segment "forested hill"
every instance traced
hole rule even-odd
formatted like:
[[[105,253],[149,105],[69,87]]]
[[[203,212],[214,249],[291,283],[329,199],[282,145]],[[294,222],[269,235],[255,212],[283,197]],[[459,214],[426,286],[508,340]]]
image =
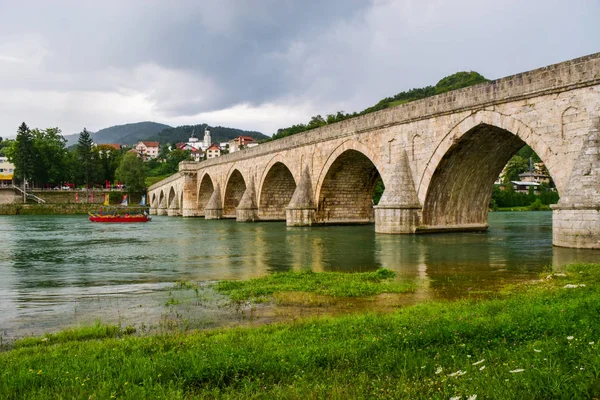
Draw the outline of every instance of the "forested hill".
[[[401,92],[391,97],[384,98],[375,105],[360,112],[346,113],[342,111],[332,114],[328,114],[324,117],[320,115],[315,116],[306,124],[299,124],[289,127],[280,129],[273,135],[272,139],[278,139],[329,124],[339,122],[346,119],[366,114],[402,104],[470,86],[490,81],[475,71],[467,72],[462,71],[446,77],[442,79],[434,86],[428,86],[421,88],[415,88],[407,91]]]
[[[194,130],[196,136],[199,140],[203,140],[206,124],[192,125],[188,125],[165,129],[146,139],[158,141],[161,144],[171,143],[172,144],[180,142],[187,142]],[[269,137],[257,131],[247,131],[239,129],[216,126],[210,126],[211,140],[214,143],[225,142],[240,136],[250,136],[257,140],[261,140],[268,139]]]
[[[131,123],[123,125],[119,125],[99,130],[98,132],[92,134],[92,138],[95,143],[103,143],[134,144],[141,140],[146,140],[156,134],[167,128],[172,128],[168,125],[147,121],[145,122]],[[77,134],[64,136],[67,141],[67,147],[77,143],[79,137],[79,133]]]
[[[173,128],[167,125],[153,122],[139,122],[109,127],[92,134],[93,142],[101,144],[112,143],[132,145],[140,141],[158,141],[161,145],[169,143],[174,144],[180,142],[187,142],[194,129],[197,137],[202,140],[204,136],[204,131],[207,125],[203,124],[190,126],[186,125]],[[210,127],[212,142],[224,142],[235,138],[241,135],[250,136],[258,140],[266,139],[269,137],[257,131],[248,131],[232,128],[218,126],[216,127]],[[67,146],[71,146],[77,143],[79,138],[79,134],[63,136],[68,140]]]

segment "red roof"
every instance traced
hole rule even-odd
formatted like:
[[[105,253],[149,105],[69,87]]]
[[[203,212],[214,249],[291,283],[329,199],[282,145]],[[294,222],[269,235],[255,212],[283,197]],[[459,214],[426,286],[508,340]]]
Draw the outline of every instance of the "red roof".
[[[239,135],[238,140],[242,141],[251,142],[249,141],[254,141],[254,138],[247,136],[240,136]]]
[[[213,144],[206,150],[220,150],[220,149],[217,145]]]
[[[159,142],[153,141],[149,142],[143,141],[145,142],[141,142],[147,147],[157,147],[159,146]]]
[[[98,146],[104,146],[111,147],[117,150],[120,150],[122,146],[120,144],[116,144],[113,143],[109,144],[98,144]]]

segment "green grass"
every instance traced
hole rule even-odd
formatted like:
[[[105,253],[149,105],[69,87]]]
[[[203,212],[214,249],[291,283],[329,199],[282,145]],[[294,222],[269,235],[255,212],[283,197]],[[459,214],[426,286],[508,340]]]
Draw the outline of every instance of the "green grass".
[[[167,175],[155,176],[150,176],[146,177],[145,182],[146,186],[149,187],[154,184],[164,179],[165,179],[172,175],[170,174],[165,174]]]
[[[264,277],[243,281],[221,281],[214,285],[216,290],[231,297],[235,301],[251,300],[258,301],[265,301],[277,293],[293,292],[314,293],[322,295],[338,297],[364,297],[384,293],[401,293],[414,290],[414,284],[393,281],[395,272],[382,268],[373,272],[357,273],[313,272],[312,271],[275,273]]]
[[[483,301],[438,302],[403,308],[393,314],[363,314],[334,318],[323,318],[251,328],[230,328],[184,335],[138,337],[125,334],[116,328],[93,327],[99,333],[71,334],[19,342],[11,349],[0,353],[0,398],[44,399],[49,398],[169,398],[293,398],[406,398],[447,399],[451,397],[477,395],[478,399],[518,399],[591,398],[600,397],[600,264],[569,266],[566,276],[554,274],[551,278],[525,284],[513,294]],[[576,288],[564,288],[569,283]]]

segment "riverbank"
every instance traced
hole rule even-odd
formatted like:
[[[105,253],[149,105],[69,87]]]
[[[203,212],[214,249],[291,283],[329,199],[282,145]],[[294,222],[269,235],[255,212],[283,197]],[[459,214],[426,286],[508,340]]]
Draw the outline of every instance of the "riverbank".
[[[259,398],[476,398],[522,399],[524,394],[531,398],[586,398],[600,396],[600,318],[600,264],[574,264],[563,273],[548,273],[541,279],[505,289],[493,299],[478,301],[434,302],[403,308],[391,314],[362,314],[333,318],[320,318],[253,328],[234,328],[184,334],[138,337],[134,328],[98,326],[17,342],[12,349],[0,353],[0,398],[188,398],[192,397]]]

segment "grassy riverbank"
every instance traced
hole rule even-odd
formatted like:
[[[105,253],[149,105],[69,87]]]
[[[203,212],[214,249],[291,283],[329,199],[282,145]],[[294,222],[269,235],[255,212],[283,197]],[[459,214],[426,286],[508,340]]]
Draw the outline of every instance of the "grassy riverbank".
[[[22,340],[0,354],[0,398],[214,398],[450,398],[455,396],[484,398],[584,398],[600,396],[600,264],[571,265],[565,274],[556,274],[521,286],[492,300],[432,303],[403,308],[392,314],[363,314],[334,318],[324,318],[252,328],[234,328],[180,335],[137,337],[131,329],[101,326],[49,335],[44,338]]]
[[[410,283],[404,283],[392,281],[395,276],[394,272],[383,268],[373,272],[343,274],[332,272],[315,273],[310,271],[302,272],[288,272],[272,274],[264,277],[242,281],[220,281],[215,286],[216,290],[229,296],[234,301],[241,301],[248,300],[256,302],[262,302],[270,300],[275,293],[314,293],[320,295],[338,297],[362,297],[385,293],[402,293],[414,290],[414,285]]]

